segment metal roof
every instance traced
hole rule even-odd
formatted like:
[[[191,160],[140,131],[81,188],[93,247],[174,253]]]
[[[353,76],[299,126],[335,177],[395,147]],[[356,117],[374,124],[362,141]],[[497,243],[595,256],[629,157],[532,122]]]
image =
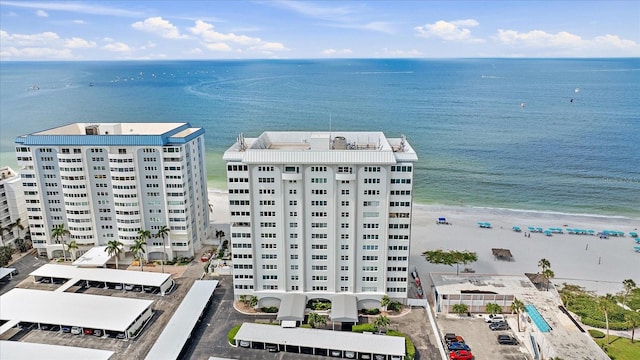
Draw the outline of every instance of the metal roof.
[[[127,284],[159,287],[167,281],[171,279],[171,274],[165,273],[145,272],[98,268],[80,268],[66,265],[50,264],[46,264],[29,274],[38,277],[49,277],[106,282],[121,284]]]
[[[150,360],[161,359],[177,359],[184,345],[190,336],[196,323],[204,310],[218,285],[218,281],[206,280],[196,280],[171,318],[145,358]]]
[[[145,300],[104,296],[15,288],[0,297],[0,320],[18,320],[27,322],[75,326],[123,332],[143,313],[152,305],[153,301]]]
[[[114,256],[110,256],[106,250],[107,246],[98,246],[92,248],[85,253],[74,261],[71,265],[82,267],[102,267]]]
[[[284,328],[272,325],[252,323],[243,323],[236,336],[236,340],[243,340],[247,341],[290,345],[359,352],[357,353],[380,354],[405,357],[405,341],[404,337],[346,332],[337,332],[329,330],[297,328]]]
[[[2,279],[6,276],[7,276],[12,273],[12,272],[16,270],[15,268],[0,268],[0,279]]]
[[[328,150],[324,151],[320,150],[295,151],[279,150],[246,150],[242,162],[248,164],[374,164],[389,165],[398,163],[392,151],[382,151],[370,150],[366,151],[348,150]]]
[[[303,294],[289,293],[282,296],[282,297],[277,316],[277,320],[281,320],[284,321],[288,320],[295,321],[304,321],[304,316],[306,304],[306,296]]]
[[[31,343],[14,341],[0,341],[0,358],[4,360],[44,359],[51,360],[109,360],[115,352],[111,351],[76,347]]]
[[[332,305],[330,318],[334,321],[347,322],[358,322],[357,297],[353,295],[340,294],[332,297],[331,301]]]

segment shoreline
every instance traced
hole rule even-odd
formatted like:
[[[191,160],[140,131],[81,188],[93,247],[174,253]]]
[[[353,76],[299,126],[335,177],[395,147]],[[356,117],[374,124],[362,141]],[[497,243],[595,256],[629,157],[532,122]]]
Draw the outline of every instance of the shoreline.
[[[616,293],[623,290],[622,281],[630,278],[640,284],[640,274],[637,270],[640,254],[634,251],[635,241],[627,234],[640,228],[640,219],[583,214],[572,214],[480,207],[413,204],[409,261],[409,270],[416,270],[423,278],[431,272],[456,273],[456,266],[436,265],[428,263],[421,254],[425,251],[435,249],[472,251],[478,253],[478,262],[460,266],[460,270],[470,266],[478,274],[519,274],[539,272],[538,261],[543,258],[548,259],[555,274],[555,285],[566,283],[576,284],[599,294]],[[210,222],[215,228],[226,228],[229,223],[227,190],[209,187],[208,192],[210,202],[213,206]],[[596,235],[555,234],[548,236],[542,233],[531,233],[530,237],[524,236],[529,225],[546,229],[553,227],[566,229],[571,228],[592,229],[596,232],[606,230],[624,231],[626,236],[601,239]],[[513,255],[512,261],[497,260],[492,254],[492,248],[507,248]],[[478,221],[491,223],[492,229],[479,228]],[[439,225],[436,220],[444,216],[451,225]],[[521,226],[522,232],[513,231],[512,226]]]

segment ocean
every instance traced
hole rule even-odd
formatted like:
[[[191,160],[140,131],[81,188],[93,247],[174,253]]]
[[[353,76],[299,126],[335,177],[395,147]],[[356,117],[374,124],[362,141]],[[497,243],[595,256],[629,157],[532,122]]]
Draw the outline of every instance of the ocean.
[[[414,173],[414,200],[419,203],[640,218],[640,58],[624,59],[457,59],[441,60],[397,59],[198,61],[73,62],[3,62],[0,67],[0,162],[15,167],[14,140],[16,136],[73,122],[187,122],[206,130],[209,186],[226,189],[222,155],[240,133],[252,138],[267,130],[356,130],[383,131],[389,138],[405,135],[420,157]]]

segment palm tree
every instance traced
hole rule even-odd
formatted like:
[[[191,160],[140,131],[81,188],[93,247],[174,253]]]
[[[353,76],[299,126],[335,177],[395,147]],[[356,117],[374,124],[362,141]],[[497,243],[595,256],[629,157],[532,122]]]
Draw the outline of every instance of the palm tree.
[[[465,304],[454,304],[452,307],[452,311],[460,316],[461,316],[469,311],[468,306]]]
[[[611,309],[611,307],[614,303],[615,300],[612,294],[606,294],[606,295],[602,297],[598,300],[598,304],[600,308],[603,312],[605,316],[606,334],[606,343],[610,345],[609,336],[609,313]]]
[[[164,273],[164,263],[166,259],[166,250],[165,237],[169,236],[170,229],[165,225],[163,225],[158,231],[155,236],[159,238],[161,237],[163,242],[163,258],[161,262],[161,272]]]
[[[381,307],[386,311],[388,306],[391,302],[391,301],[388,295],[385,294],[381,299],[380,302]]]
[[[503,311],[501,306],[495,303],[487,303],[485,306],[486,311],[490,314],[496,315],[494,314],[502,313]]]
[[[520,331],[520,314],[525,310],[525,306],[523,302],[522,302],[516,298],[514,298],[514,299],[511,306],[511,312],[516,314],[517,318],[518,330],[519,333]]]
[[[327,321],[325,317],[315,312],[311,312],[308,314],[307,323],[313,328],[315,328],[319,326],[325,326]]]
[[[116,269],[118,269],[119,268],[118,263],[118,257],[122,250],[121,248],[123,245],[120,241],[116,240],[112,240],[107,243],[105,250],[109,256],[113,257],[114,255],[116,264]]]
[[[636,312],[631,311],[624,314],[625,318],[625,319],[630,327],[632,332],[631,333],[631,343],[634,343],[635,328],[639,326],[640,326],[640,314]]]
[[[547,268],[542,273],[542,274],[546,281],[546,290],[548,291],[550,283],[550,279],[555,277],[555,274],[551,269]]]
[[[390,321],[388,317],[383,315],[379,315],[375,320],[374,323],[374,327],[379,334],[381,328],[385,328],[390,325]]]
[[[64,238],[66,235],[70,235],[70,231],[65,228],[64,224],[61,224],[54,226],[52,230],[51,236],[56,239],[56,243],[58,243],[62,244],[62,249],[64,261],[66,262],[66,254]]]
[[[138,239],[134,240],[134,244],[130,245],[129,250],[132,251],[134,258],[137,258],[142,272],[143,270],[143,256],[145,253],[145,249],[146,243],[143,236],[141,234]]]
[[[80,249],[79,248],[79,246],[75,240],[71,240],[67,246],[67,249],[72,253],[72,257],[74,261],[76,258],[76,250]]]
[[[627,279],[622,282],[624,287],[625,292],[623,298],[623,305],[625,305],[627,296],[629,295],[634,288],[636,288],[636,284],[633,279]]]
[[[550,268],[550,263],[547,259],[543,258],[538,262],[538,267],[540,267],[542,269],[542,273],[545,270]]]

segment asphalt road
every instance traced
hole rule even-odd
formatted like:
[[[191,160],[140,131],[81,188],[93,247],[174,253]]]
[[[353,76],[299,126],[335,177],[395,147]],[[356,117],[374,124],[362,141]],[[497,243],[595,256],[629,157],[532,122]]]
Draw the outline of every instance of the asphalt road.
[[[12,280],[8,280],[7,282],[0,285],[0,295],[1,295],[11,290],[15,287],[21,282],[28,277],[30,273],[39,267],[49,262],[46,258],[42,258],[35,256],[35,252],[32,250],[30,253],[17,260],[13,263],[6,267],[18,269],[19,274],[14,276]]]

